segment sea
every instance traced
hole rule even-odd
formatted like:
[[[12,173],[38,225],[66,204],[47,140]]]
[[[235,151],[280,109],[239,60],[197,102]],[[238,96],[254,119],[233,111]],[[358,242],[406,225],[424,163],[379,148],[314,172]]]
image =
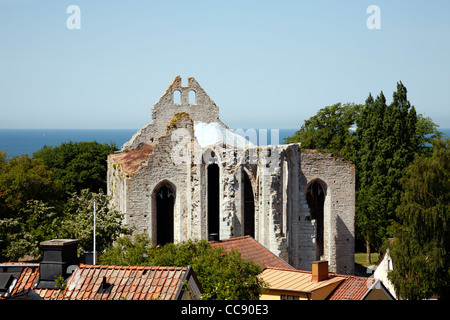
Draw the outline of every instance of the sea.
[[[31,157],[33,153],[41,149],[45,146],[58,146],[62,143],[67,142],[74,142],[95,141],[101,143],[115,143],[119,150],[123,144],[131,139],[131,138],[139,129],[0,129],[0,150],[6,151],[9,158],[26,154]],[[253,143],[259,145],[283,144],[285,138],[294,134],[299,129],[235,129],[234,132],[247,137]],[[255,136],[257,141],[253,141]]]

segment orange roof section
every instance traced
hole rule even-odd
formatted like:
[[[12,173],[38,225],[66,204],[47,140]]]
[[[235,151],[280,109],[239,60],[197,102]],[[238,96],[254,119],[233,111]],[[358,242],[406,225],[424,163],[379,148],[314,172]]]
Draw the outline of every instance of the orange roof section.
[[[311,272],[307,272],[302,270],[298,270],[268,267],[261,274],[262,280],[268,283],[271,290],[290,291],[305,293],[310,293],[318,289],[343,282],[346,278],[342,276],[336,276],[332,275],[326,280],[315,282],[312,281],[312,276]]]
[[[250,260],[254,262],[263,268],[270,267],[276,267],[290,269],[295,269],[282,259],[277,256],[250,236],[243,236],[241,237],[232,238],[219,241],[210,242],[213,247],[222,247],[226,252],[230,252],[232,250],[236,250],[240,251],[242,258],[246,260]]]

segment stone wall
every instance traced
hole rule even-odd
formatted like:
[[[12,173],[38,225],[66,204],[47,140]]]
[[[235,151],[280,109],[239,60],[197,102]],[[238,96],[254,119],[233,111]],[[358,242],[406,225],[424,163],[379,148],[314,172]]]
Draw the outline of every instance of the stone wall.
[[[225,239],[244,235],[245,226],[244,207],[244,176],[248,175],[254,200],[254,236],[256,240],[296,268],[310,270],[312,261],[319,259],[329,260],[329,271],[344,274],[352,274],[354,270],[354,239],[355,169],[351,163],[331,154],[300,150],[298,144],[239,148],[220,143],[202,149],[194,137],[193,121],[220,122],[217,107],[193,78],[189,79],[189,87],[181,87],[181,80],[178,76],[152,109],[153,122],[139,131],[123,148],[122,152],[108,157],[108,192],[119,209],[125,213],[125,222],[136,227],[136,233],[147,232],[155,242],[157,233],[156,192],[161,185],[168,185],[175,194],[173,229],[175,242],[191,239],[208,239],[208,166],[214,163],[219,167],[220,202],[219,237]],[[317,221],[311,217],[311,212],[305,196],[308,185],[317,180],[325,190],[324,219],[324,253],[319,258],[317,243]],[[196,90],[197,98],[196,105],[188,105],[187,95],[192,88]],[[181,105],[173,105],[173,93],[176,89],[181,92]]]

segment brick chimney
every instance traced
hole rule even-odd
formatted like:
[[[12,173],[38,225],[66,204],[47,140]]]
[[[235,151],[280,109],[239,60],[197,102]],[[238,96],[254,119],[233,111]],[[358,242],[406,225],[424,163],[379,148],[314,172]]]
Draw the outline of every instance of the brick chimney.
[[[319,282],[328,279],[328,261],[324,260],[320,260],[322,261],[312,261],[312,281],[315,282]]]
[[[39,274],[40,272],[39,281],[37,288],[45,288],[50,289],[55,287],[55,279],[60,276],[67,278],[70,274],[66,271],[70,265],[74,265],[78,263],[77,252],[77,247],[79,243],[79,240],[71,239],[52,239],[54,240],[45,241],[40,243],[41,247],[43,250],[43,259],[40,263]]]

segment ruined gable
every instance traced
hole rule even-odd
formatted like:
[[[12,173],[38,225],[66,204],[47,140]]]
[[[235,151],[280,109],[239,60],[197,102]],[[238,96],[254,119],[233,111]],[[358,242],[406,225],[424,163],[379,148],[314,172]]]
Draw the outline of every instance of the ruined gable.
[[[202,122],[206,123],[217,122],[226,127],[219,119],[219,109],[216,105],[203,89],[193,77],[189,77],[187,86],[183,87],[181,81],[181,77],[177,76],[151,109],[151,114],[152,122],[143,127],[127,142],[122,146],[122,150],[136,147],[141,143],[152,143],[156,142],[157,138],[161,136],[165,133],[166,127],[176,113],[187,113],[193,122]]]

